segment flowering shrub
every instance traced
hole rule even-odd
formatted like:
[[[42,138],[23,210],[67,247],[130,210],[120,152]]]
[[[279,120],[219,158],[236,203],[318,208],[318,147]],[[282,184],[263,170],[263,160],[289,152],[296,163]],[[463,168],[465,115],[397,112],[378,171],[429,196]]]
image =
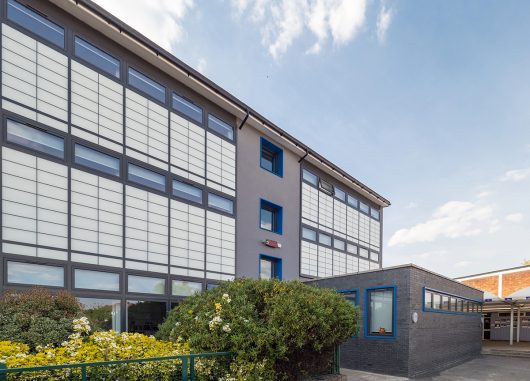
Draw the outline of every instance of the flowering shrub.
[[[118,333],[111,331],[90,333],[91,329],[87,318],[83,317],[72,322],[74,331],[69,338],[58,346],[49,345],[36,347],[36,353],[31,353],[28,345],[6,341],[0,341],[0,362],[4,362],[8,368],[13,368],[76,363],[105,361],[180,355],[189,354],[189,348],[187,343],[162,341],[137,333]],[[181,360],[169,361],[125,364],[87,368],[87,373],[90,380],[175,380],[180,371]],[[44,380],[53,381],[79,379],[80,369],[63,369],[59,370],[19,374],[10,374],[9,380],[23,381]]]
[[[67,292],[61,291],[54,295],[45,289],[36,287],[28,291],[6,291],[0,300],[0,341],[9,340],[27,344],[32,349],[39,345],[53,344],[57,345],[68,338],[73,331],[72,320],[81,315],[81,307],[76,298]]]
[[[224,377],[223,381],[253,381],[299,380],[308,373],[318,372],[329,365],[323,358],[328,358],[333,347],[353,335],[357,331],[358,310],[333,290],[309,286],[296,281],[287,282],[243,279],[238,279],[232,282],[226,282],[214,289],[189,297],[171,312],[157,334],[162,340],[187,341],[194,352],[218,352],[227,351],[236,352],[237,356]],[[201,364],[204,373],[216,367],[214,360]]]

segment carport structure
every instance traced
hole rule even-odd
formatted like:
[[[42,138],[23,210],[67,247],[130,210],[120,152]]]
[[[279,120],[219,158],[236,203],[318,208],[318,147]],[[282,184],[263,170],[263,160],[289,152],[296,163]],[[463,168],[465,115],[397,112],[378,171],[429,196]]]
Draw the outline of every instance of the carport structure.
[[[501,270],[458,278],[456,280],[484,291],[483,318],[483,338],[487,340],[500,341],[509,341],[510,346],[515,342],[530,341],[530,266],[519,267]]]

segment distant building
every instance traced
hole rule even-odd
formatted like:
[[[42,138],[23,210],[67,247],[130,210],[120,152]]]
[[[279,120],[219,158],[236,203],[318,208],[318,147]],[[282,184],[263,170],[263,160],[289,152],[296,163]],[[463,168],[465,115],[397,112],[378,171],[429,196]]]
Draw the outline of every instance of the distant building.
[[[483,307],[484,323],[483,338],[487,340],[524,341],[530,341],[530,265],[500,270],[457,278],[456,280],[460,282],[484,291],[484,303]]]

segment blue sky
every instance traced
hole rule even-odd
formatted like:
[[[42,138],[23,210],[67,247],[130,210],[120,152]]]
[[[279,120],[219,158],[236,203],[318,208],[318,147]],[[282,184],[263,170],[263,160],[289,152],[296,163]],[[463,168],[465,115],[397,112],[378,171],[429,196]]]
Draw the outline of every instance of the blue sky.
[[[457,276],[520,265],[525,258],[529,260],[530,222],[530,36],[530,2],[526,1],[313,0],[96,0],[104,7],[161,45],[307,144],[392,201],[392,206],[385,210],[384,233],[384,266],[414,263],[449,276]]]

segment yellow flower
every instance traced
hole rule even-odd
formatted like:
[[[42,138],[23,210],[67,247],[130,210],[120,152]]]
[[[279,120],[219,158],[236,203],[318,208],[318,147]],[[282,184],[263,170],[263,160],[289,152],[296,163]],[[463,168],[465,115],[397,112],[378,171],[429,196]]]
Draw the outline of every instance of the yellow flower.
[[[217,313],[219,313],[221,311],[222,307],[221,303],[215,303],[215,308]]]

